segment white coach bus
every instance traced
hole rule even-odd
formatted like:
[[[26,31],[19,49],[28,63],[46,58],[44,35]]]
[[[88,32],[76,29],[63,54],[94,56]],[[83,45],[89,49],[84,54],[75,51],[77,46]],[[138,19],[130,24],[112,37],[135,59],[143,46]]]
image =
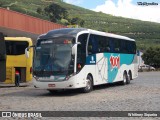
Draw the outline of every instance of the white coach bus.
[[[138,67],[137,60],[136,47],[135,40],[131,39],[127,37],[108,33],[96,31],[94,30],[82,28],[64,28],[62,29],[52,30],[45,34],[41,35],[38,39],[36,44],[35,49],[33,68],[33,74],[35,78],[34,85],[37,88],[48,89],[51,93],[55,90],[66,89],[74,89],[81,88],[85,92],[89,92],[93,90],[93,86],[103,84],[116,82],[120,82],[123,84],[129,84],[131,80],[138,76]]]

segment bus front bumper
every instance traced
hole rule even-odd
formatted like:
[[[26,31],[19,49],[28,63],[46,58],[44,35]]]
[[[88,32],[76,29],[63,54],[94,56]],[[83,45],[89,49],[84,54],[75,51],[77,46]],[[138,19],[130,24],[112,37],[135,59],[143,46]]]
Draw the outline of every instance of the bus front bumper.
[[[71,79],[69,80],[57,82],[52,82],[40,81],[34,80],[33,83],[35,88],[42,89],[46,89],[50,90],[55,89],[71,89],[82,88],[83,86],[78,83],[74,82],[77,80]]]

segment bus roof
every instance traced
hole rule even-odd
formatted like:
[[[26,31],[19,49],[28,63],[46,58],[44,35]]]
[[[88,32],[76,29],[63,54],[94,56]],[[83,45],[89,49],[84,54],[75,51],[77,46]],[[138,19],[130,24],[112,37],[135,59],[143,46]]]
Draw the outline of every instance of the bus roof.
[[[110,33],[102,32],[94,30],[83,28],[63,28],[61,29],[52,30],[45,34],[40,35],[38,39],[46,39],[56,37],[65,36],[63,35],[67,36],[71,36],[76,37],[79,32],[86,31],[88,33],[94,34],[98,35],[105,36],[113,38],[123,39],[133,41],[135,40],[128,37],[114,34]]]
[[[16,41],[32,41],[31,38],[23,37],[5,37],[5,40]]]
[[[89,31],[89,33],[99,35],[105,36],[113,38],[123,39],[132,41],[136,41],[135,40],[125,36],[114,34],[112,33],[102,32],[94,30],[88,29]]]
[[[82,31],[86,30],[88,29],[82,28],[61,28],[63,29],[58,29],[52,30],[45,34],[40,35],[39,38],[40,39],[46,39],[56,37],[65,36],[63,35],[67,36],[71,36],[76,37],[78,33]]]

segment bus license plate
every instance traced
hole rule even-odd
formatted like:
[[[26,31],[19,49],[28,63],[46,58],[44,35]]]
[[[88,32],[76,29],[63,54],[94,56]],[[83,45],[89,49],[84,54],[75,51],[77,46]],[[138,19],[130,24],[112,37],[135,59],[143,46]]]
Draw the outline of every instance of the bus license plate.
[[[55,84],[48,84],[48,87],[55,87]]]

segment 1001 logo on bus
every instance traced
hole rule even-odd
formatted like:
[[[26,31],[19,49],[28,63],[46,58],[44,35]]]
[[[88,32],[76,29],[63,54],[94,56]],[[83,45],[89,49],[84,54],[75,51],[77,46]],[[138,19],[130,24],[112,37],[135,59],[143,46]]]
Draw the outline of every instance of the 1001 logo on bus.
[[[116,56],[112,56],[111,54],[110,59],[111,69],[115,68],[119,68],[120,66],[120,55]]]

